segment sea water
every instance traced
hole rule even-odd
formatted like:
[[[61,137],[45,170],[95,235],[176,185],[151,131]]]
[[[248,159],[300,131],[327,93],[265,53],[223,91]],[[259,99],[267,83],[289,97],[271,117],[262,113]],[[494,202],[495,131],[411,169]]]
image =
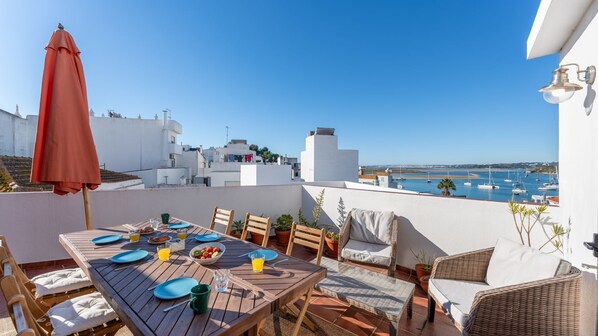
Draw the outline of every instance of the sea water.
[[[474,169],[470,170],[460,169],[445,169],[438,168],[434,169],[416,169],[424,173],[403,173],[400,175],[394,171],[392,176],[395,180],[401,177],[406,179],[396,182],[403,186],[403,190],[407,190],[440,195],[442,191],[437,188],[438,183],[444,178],[448,177],[462,177],[452,179],[456,187],[456,191],[451,191],[451,195],[475,199],[502,201],[506,201],[513,200],[519,202],[532,201],[531,196],[535,195],[558,196],[558,190],[547,191],[537,189],[555,178],[555,174],[525,174],[525,170],[492,170],[491,176],[495,185],[499,186],[499,189],[480,189],[476,186],[480,184],[488,183],[489,174],[487,169]],[[523,183],[518,188],[527,190],[526,194],[512,195],[513,183],[521,181]],[[470,181],[466,178],[469,172],[472,175],[479,175],[477,179],[471,179],[471,186],[465,186],[464,183]],[[429,172],[431,182],[427,184],[427,176]],[[511,179],[513,182],[505,182],[504,179]],[[419,177],[415,180],[413,177]]]

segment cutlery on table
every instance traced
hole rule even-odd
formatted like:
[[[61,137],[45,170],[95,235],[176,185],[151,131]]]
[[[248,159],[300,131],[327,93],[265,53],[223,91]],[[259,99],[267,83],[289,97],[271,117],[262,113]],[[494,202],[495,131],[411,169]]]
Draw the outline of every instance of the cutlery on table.
[[[155,285],[147,289],[149,291],[153,290],[154,289],[160,285],[158,284],[159,285]]]
[[[254,251],[252,251],[238,256],[239,257],[247,256],[248,255]]]
[[[269,265],[272,267],[276,267],[274,266],[280,263],[288,260],[288,258],[286,258],[275,262]]]
[[[184,304],[185,304],[192,300],[191,299],[187,299],[187,300],[181,302],[167,308],[163,309],[163,312],[167,312]]]

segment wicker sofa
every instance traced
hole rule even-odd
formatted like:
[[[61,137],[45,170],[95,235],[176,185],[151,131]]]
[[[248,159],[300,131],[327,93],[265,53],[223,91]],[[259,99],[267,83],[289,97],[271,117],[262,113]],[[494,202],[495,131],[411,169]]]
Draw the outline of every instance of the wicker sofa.
[[[511,274],[509,264],[491,264],[492,255],[499,248],[500,240],[496,247],[435,259],[429,285],[429,294],[428,319],[430,323],[434,321],[435,307],[438,303],[464,335],[519,335],[524,336],[555,335],[579,335],[581,272],[564,260],[558,260],[554,275],[540,279],[513,284],[517,279],[533,273],[534,259],[519,258],[525,261],[516,266],[519,274]],[[491,277],[510,277],[511,284],[506,286],[493,286],[489,284]],[[523,250],[523,253],[548,255],[534,251]],[[540,262],[543,271],[550,268]]]

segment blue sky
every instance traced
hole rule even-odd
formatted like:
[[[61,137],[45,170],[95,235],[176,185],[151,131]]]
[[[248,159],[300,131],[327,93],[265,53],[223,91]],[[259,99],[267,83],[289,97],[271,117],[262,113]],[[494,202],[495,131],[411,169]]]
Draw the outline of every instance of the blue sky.
[[[90,106],[98,115],[111,108],[125,116],[150,118],[164,108],[172,109],[172,118],[183,124],[182,142],[193,145],[220,146],[225,143],[225,126],[230,126],[230,138],[243,138],[279,153],[297,157],[303,148],[306,132],[319,126],[336,128],[341,148],[360,150],[360,164],[412,164],[505,162],[558,160],[558,118],[556,106],[545,103],[537,89],[547,84],[558,63],[557,55],[526,61],[526,40],[540,0],[466,1],[430,1],[154,1],[60,1],[44,2],[22,1],[3,2],[0,39],[0,107],[11,112],[18,103],[22,114],[37,114],[46,44],[59,21],[74,37],[82,53]]]

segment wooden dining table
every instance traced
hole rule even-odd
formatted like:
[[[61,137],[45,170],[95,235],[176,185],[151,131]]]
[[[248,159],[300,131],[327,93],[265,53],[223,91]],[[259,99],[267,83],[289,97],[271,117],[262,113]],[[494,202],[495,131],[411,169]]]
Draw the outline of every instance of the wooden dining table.
[[[203,266],[193,261],[189,254],[190,250],[201,243],[195,239],[196,235],[213,232],[206,228],[171,216],[170,223],[181,222],[190,224],[184,250],[170,254],[169,262],[157,259],[156,246],[149,243],[148,238],[163,233],[176,238],[176,232],[161,224],[157,232],[149,236],[143,235],[137,243],[129,243],[128,234],[130,230],[149,226],[149,221],[70,233],[60,235],[60,242],[75,261],[88,275],[96,288],[100,291],[127,327],[136,335],[224,335],[257,334],[260,322],[298,297],[308,292],[317,283],[326,277],[326,269],[315,264],[280,253],[272,263],[285,258],[289,259],[272,267],[267,261],[262,272],[254,272],[247,254],[262,247],[224,234],[218,241],[226,246],[226,250],[215,264]],[[191,277],[205,284],[212,284],[207,313],[195,314],[188,304],[183,304],[167,312],[164,309],[187,300],[188,296],[173,300],[159,300],[149,288],[178,277]],[[148,250],[149,254],[145,259],[129,264],[115,264],[109,258],[124,251],[138,249]],[[213,280],[213,272],[227,268],[232,275],[227,292],[217,292]],[[118,234],[124,236],[116,243],[105,245],[96,245],[90,241],[96,236]]]

